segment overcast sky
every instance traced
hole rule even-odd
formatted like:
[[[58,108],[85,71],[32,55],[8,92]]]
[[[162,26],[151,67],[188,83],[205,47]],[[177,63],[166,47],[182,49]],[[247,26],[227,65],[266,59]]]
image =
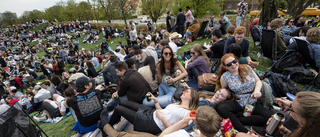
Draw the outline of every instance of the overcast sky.
[[[61,1],[62,0],[0,0],[0,13],[7,11],[15,12],[16,13],[18,17],[25,11],[31,11],[35,9],[42,11],[46,10],[45,9],[50,7],[56,4],[56,3]],[[78,3],[81,1],[87,1],[85,0],[73,0]],[[62,1],[67,1],[68,0],[64,0]]]

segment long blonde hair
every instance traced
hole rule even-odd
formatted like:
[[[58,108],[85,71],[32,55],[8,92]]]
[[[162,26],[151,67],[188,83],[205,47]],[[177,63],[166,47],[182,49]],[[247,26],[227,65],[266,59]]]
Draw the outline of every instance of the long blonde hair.
[[[200,44],[196,44],[191,47],[195,52],[199,53],[199,56],[204,57],[202,58],[206,59],[206,61],[209,67],[210,65],[210,61],[206,54],[205,53],[201,45]],[[195,57],[194,60],[196,59]]]
[[[320,93],[308,91],[303,91],[305,92],[298,92],[296,95],[297,107],[298,105],[296,112],[295,112],[299,118],[300,119],[304,119],[306,123],[302,123],[302,121],[298,121],[300,128],[291,136],[296,137],[310,137],[319,136],[318,133],[320,125]]]
[[[191,94],[191,99],[189,103],[189,107],[184,109],[191,110],[196,110],[198,108],[199,100],[199,96],[198,91],[197,91],[194,89],[190,88]],[[178,105],[181,105],[182,102],[179,102]]]

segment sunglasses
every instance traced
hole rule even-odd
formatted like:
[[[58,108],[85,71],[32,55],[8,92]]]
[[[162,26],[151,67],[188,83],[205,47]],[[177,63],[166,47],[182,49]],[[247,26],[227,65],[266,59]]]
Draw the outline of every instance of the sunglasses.
[[[173,54],[170,52],[164,52],[165,57],[166,56],[171,55]]]
[[[290,23],[293,23],[293,21],[290,21]]]
[[[232,61],[226,64],[227,67],[231,67],[233,65],[231,64],[236,64],[237,62],[236,58],[235,60]]]
[[[292,106],[292,102],[289,106],[289,111],[292,112],[297,113],[293,110]]]
[[[196,53],[194,52],[189,52],[193,55]]]

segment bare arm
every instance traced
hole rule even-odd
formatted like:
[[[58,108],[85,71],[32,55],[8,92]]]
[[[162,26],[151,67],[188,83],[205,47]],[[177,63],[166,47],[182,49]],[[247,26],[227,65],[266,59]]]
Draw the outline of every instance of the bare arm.
[[[167,126],[167,128],[171,126],[171,125],[162,114],[160,110],[156,110],[156,115],[162,122],[165,126],[166,128]]]
[[[254,74],[254,75],[256,82],[254,91],[252,95],[251,96],[251,97],[256,98],[260,98],[261,97],[261,93],[262,83],[261,81],[254,71],[251,72]]]
[[[173,79],[174,81],[173,82],[177,81],[187,76],[189,74],[187,72],[180,62],[177,60],[175,64],[178,65],[178,66],[182,73],[181,75]]]
[[[181,120],[177,123],[169,127],[162,132],[159,136],[159,137],[163,137],[163,136],[174,132],[177,131],[183,127],[187,124],[188,124],[188,122],[192,119],[189,114],[187,115]]]
[[[160,63],[158,63],[156,69],[157,69],[158,77],[158,82],[161,83],[162,81],[162,75],[160,71]]]

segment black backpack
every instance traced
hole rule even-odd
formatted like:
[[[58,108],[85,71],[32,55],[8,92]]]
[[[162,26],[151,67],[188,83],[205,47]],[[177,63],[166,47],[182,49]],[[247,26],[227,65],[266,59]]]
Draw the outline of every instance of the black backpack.
[[[288,76],[288,80],[289,78],[298,83],[303,84],[308,84],[315,78],[315,74],[312,72],[308,70],[301,66],[302,67],[292,67],[282,69],[284,70],[283,74]]]
[[[314,79],[312,82],[312,85],[317,86],[315,87],[320,88],[320,78],[319,73]]]
[[[211,68],[210,66],[211,73],[216,73],[217,70],[218,72],[221,62],[220,64],[221,60],[218,58],[214,58],[210,59]]]
[[[288,79],[283,75],[278,73],[266,72],[265,78],[268,78],[270,82],[270,86],[271,85],[273,90],[274,96],[279,97],[286,97],[286,94],[289,93],[293,94],[294,96],[297,92],[301,91],[300,90],[292,80]]]
[[[302,66],[299,61],[300,61],[301,57],[300,53],[296,52],[290,52],[276,62],[272,67],[272,69],[271,67],[272,72],[278,73],[282,73],[284,68],[293,67],[297,67]]]

